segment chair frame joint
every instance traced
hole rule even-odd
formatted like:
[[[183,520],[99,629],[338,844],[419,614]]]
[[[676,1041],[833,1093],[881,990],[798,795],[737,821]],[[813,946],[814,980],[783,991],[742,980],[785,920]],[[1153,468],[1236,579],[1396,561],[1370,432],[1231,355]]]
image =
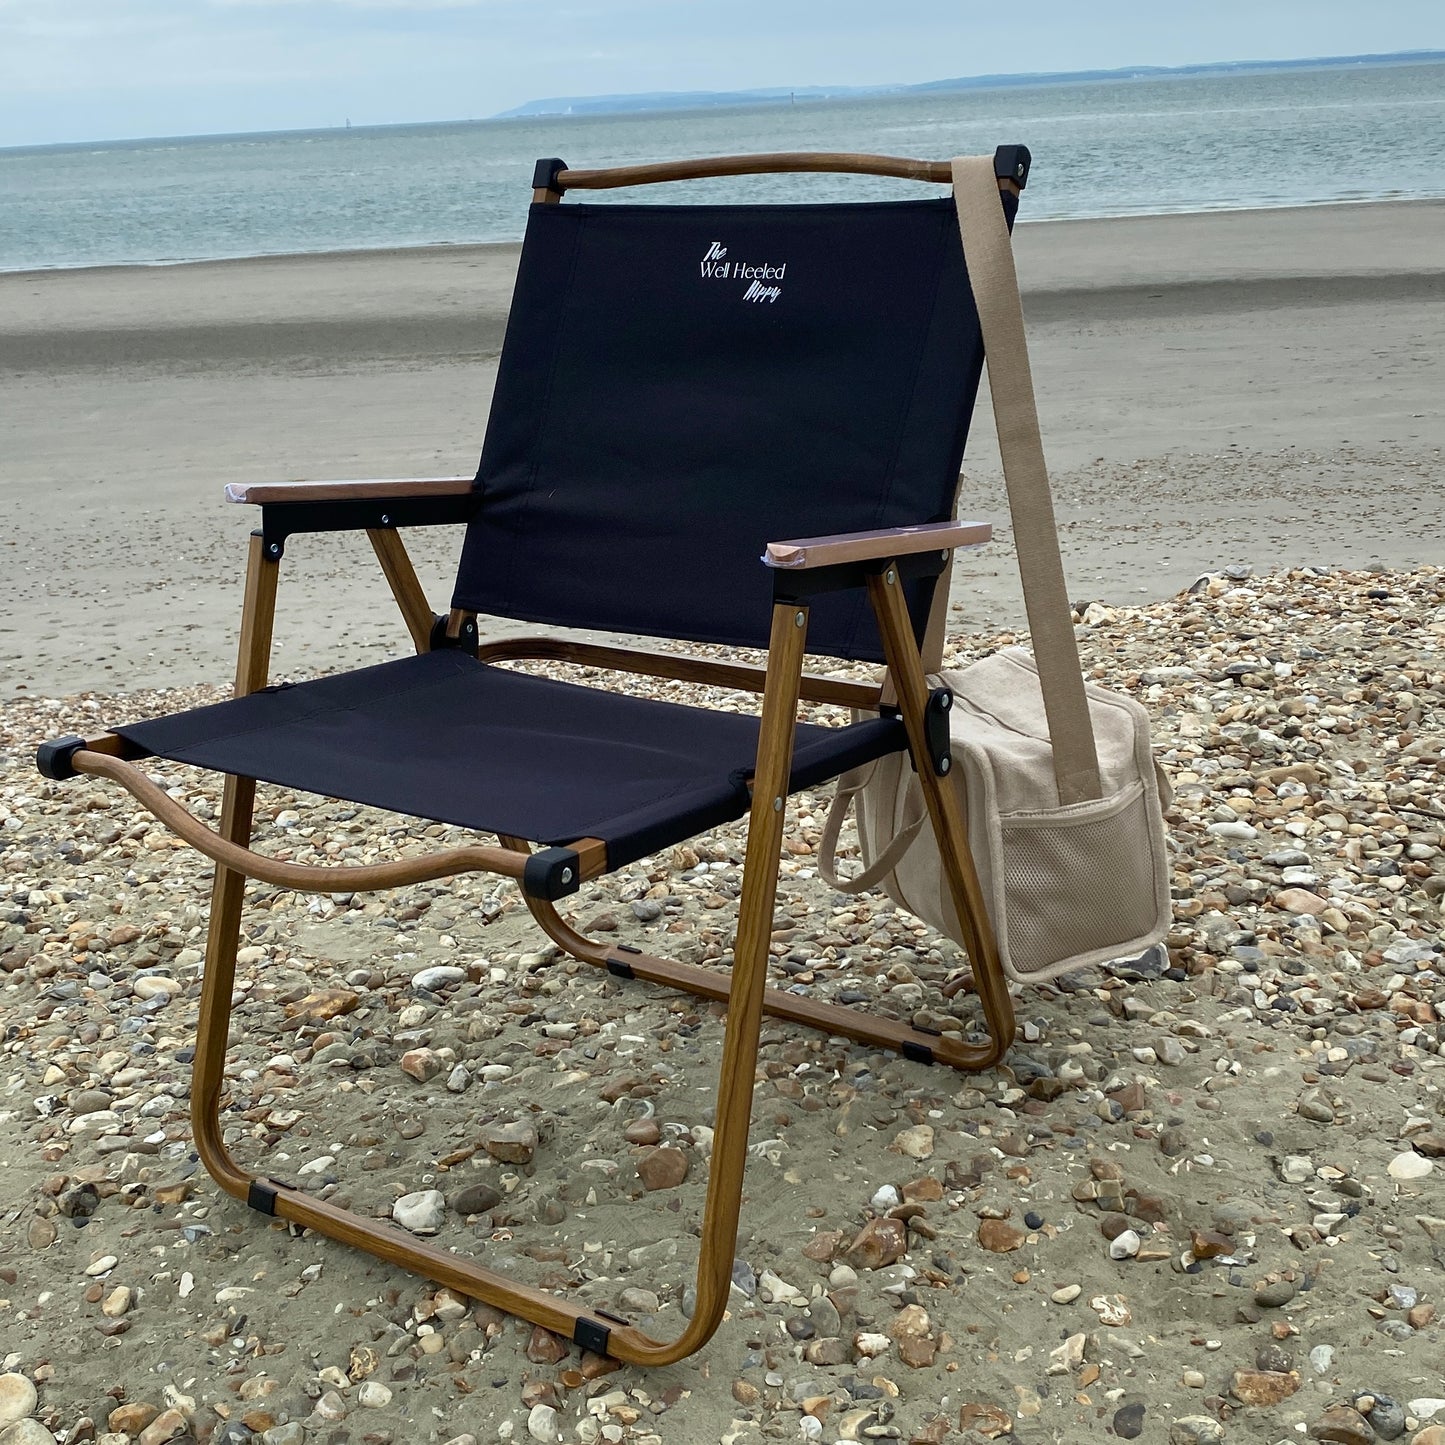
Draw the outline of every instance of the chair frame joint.
[[[456,636],[449,635],[450,618],[434,614],[430,635],[430,651],[450,649],[463,650],[475,655],[479,645],[478,625],[474,616],[462,620]]]
[[[581,858],[577,851],[570,848],[554,846],[542,849],[530,855],[524,865],[521,883],[524,893],[530,897],[547,901],[554,901],[577,892],[582,882]]]

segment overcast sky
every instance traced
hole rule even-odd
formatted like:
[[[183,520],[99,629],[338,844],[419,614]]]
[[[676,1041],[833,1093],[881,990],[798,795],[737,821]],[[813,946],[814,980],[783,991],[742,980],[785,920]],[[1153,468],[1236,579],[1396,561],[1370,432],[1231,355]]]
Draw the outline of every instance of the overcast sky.
[[[1445,0],[1197,0],[1189,5],[1108,0],[837,0],[485,0],[0,0],[0,146],[145,136],[213,133],[485,117],[538,97],[650,91],[912,82],[964,75],[1445,48]]]

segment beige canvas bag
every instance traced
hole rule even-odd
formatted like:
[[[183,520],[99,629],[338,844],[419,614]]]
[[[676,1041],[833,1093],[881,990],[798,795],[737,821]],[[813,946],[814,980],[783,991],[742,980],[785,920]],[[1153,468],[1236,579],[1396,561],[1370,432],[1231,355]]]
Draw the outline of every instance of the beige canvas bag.
[[[1136,701],[1083,682],[1071,620],[1027,358],[1017,281],[991,156],[953,162],[961,232],[984,337],[989,379],[1035,656],[1013,648],[930,680],[954,693],[950,716],[951,770],[1005,971],[1015,981],[1041,980],[1078,967],[1136,954],[1165,937],[1171,916],[1163,816],[1169,788],[1151,755],[1147,713]],[[916,775],[906,754],[893,754],[841,778],[819,845],[819,874],[839,891],[856,892],[880,884],[898,904],[955,939],[962,937]],[[863,870],[846,881],[836,874],[836,849],[843,821],[855,807]],[[934,628],[933,650],[941,655],[941,632]]]

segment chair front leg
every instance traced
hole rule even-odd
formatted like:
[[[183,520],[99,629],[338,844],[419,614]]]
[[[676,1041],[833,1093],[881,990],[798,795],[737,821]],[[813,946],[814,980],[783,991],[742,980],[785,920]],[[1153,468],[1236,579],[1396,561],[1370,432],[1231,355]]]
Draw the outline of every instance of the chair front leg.
[[[795,603],[778,603],[774,606],[732,975],[718,1089],[714,1139],[699,1256],[694,1313],[684,1334],[656,1358],[656,1364],[680,1359],[700,1347],[715,1332],[726,1307],[735,1252],[776,891],[798,709],[808,609]]]
[[[219,1114],[246,875],[218,863],[214,876],[191,1091],[191,1116],[195,1148],[205,1168],[226,1191],[244,1200],[251,1180],[230,1157],[223,1144]],[[240,697],[267,686],[280,562],[268,554],[260,531],[251,534],[234,693]],[[228,776],[224,784],[220,834],[228,841],[245,848],[250,842],[255,791],[254,779]]]
[[[953,906],[959,920],[990,1037],[986,1046],[965,1046],[970,1061],[958,1066],[979,1069],[994,1066],[1012,1045],[1016,1028],[1013,1006],[968,839],[966,821],[955,790],[933,768],[927,743],[925,716],[928,687],[897,567],[891,564],[868,579],[869,596],[880,628],[885,655],[931,822],[938,843]]]

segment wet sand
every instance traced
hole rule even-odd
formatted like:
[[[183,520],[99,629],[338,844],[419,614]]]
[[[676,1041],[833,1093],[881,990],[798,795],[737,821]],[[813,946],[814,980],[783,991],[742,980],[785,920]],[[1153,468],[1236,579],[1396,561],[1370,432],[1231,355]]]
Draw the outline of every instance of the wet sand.
[[[0,476],[9,522],[0,587],[0,696],[198,683],[228,676],[249,510],[221,503],[223,484],[260,479],[464,474],[475,468],[516,263],[513,245],[0,275]],[[1445,392],[1445,203],[1418,202],[1021,225],[1017,244],[1037,380],[1071,587],[1076,598],[1128,603],[1171,595],[1209,567],[1408,564],[1445,558],[1440,502]],[[362,539],[310,538],[290,549],[276,652],[279,670],[330,667],[386,657],[406,640]],[[964,512],[995,521],[997,542],[960,566],[955,598],[959,627],[1012,627],[1022,612],[990,422],[981,409],[965,465]],[[457,544],[453,535],[410,534],[434,607],[444,608]]]

